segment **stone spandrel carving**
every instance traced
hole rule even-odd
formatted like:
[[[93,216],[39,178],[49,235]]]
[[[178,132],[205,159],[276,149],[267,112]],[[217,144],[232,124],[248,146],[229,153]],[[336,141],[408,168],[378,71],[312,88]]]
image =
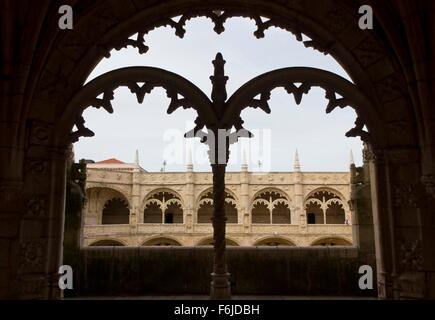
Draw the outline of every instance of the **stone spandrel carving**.
[[[33,195],[27,201],[27,208],[26,215],[27,217],[38,218],[43,218],[47,216],[47,200],[45,196],[37,195]]]
[[[409,184],[394,184],[393,187],[393,205],[397,208],[418,208],[418,195],[417,191],[416,186]]]
[[[423,256],[421,242],[420,240],[415,240],[413,241],[400,241],[400,264],[403,271],[408,271],[412,272],[421,271],[423,268]]]
[[[45,254],[46,248],[46,241],[42,240],[29,240],[20,243],[20,259],[19,272],[22,273],[36,272],[40,271],[43,267],[46,253]]]
[[[150,48],[146,44],[145,36],[151,31],[157,28],[164,27],[169,27],[175,30],[175,35],[182,39],[186,33],[186,23],[190,20],[194,18],[204,17],[210,19],[214,25],[214,31],[218,34],[225,32],[225,23],[231,18],[242,17],[254,20],[257,28],[253,33],[255,37],[259,39],[264,38],[266,30],[272,27],[277,27],[292,33],[298,41],[302,42],[308,47],[309,41],[304,41],[300,30],[297,23],[288,19],[285,24],[275,19],[267,18],[257,14],[248,11],[232,10],[200,10],[193,9],[184,14],[176,22],[175,18],[166,18],[156,23],[152,26],[138,32],[130,37],[122,40],[114,46],[115,51],[130,47],[136,48],[140,54],[144,54],[148,52]],[[104,54],[106,58],[110,57],[110,46],[102,43],[99,47],[105,50]]]

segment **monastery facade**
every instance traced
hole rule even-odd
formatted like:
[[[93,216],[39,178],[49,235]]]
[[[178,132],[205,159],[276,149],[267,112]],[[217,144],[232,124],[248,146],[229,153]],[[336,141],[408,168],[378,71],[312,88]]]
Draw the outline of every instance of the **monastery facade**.
[[[115,159],[110,159],[105,161],[87,164],[86,199],[82,245],[89,246],[122,245],[127,246],[155,246],[159,245],[190,246],[213,245],[211,220],[213,209],[212,182],[212,173],[194,172],[192,164],[188,164],[185,172],[148,172],[141,168],[137,160],[132,164],[127,164]],[[350,193],[350,172],[301,172],[298,156],[296,154],[292,172],[272,172],[268,173],[250,172],[247,164],[242,165],[241,172],[227,172],[226,180],[227,246],[277,246],[352,245],[351,211],[348,204]]]

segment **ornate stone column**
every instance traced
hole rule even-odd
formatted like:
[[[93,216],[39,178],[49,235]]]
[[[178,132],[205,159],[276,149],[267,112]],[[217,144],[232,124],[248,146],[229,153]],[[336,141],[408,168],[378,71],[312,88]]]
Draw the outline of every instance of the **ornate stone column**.
[[[62,293],[58,285],[58,270],[62,263],[66,178],[67,148],[58,148],[49,145],[48,137],[51,127],[42,123],[34,123],[31,128],[30,145],[27,151],[26,164],[26,170],[22,187],[16,200],[21,202],[16,204],[20,211],[17,217],[18,236],[10,245],[10,252],[9,261],[10,269],[9,278],[13,279],[10,285],[11,298],[30,299],[57,299],[61,297]]]
[[[211,299],[228,299],[231,297],[230,276],[228,272],[225,255],[226,243],[225,237],[226,233],[226,223],[227,219],[225,211],[225,178],[226,164],[212,164],[213,178],[213,196],[214,206],[212,222],[213,226],[213,234],[215,255],[214,262],[214,266],[212,275],[211,292]]]
[[[352,226],[353,244],[358,247],[360,256],[361,262],[374,268],[376,267],[376,260],[374,234],[373,215],[372,204],[371,181],[370,177],[375,174],[370,172],[370,163],[372,160],[367,158],[367,146],[365,146],[364,153],[365,154],[363,167],[356,167],[353,161],[351,161],[350,170],[350,174],[351,194],[349,204],[351,215]]]
[[[194,175],[193,168],[192,153],[190,152],[188,156],[188,159],[185,182],[186,180],[185,191],[185,204],[184,221],[186,228],[186,232],[191,233],[193,232],[193,224],[197,222],[197,213],[194,212],[195,205],[194,186]]]
[[[241,189],[240,196],[240,205],[241,203],[240,210],[238,216],[238,223],[243,224],[245,233],[249,233],[251,228],[250,229],[251,224],[250,211],[249,213],[250,208],[249,189],[249,177],[248,166],[245,152],[243,156],[243,161],[240,176]]]
[[[303,193],[303,175],[301,172],[301,170],[298,152],[297,150],[295,153],[293,168],[294,180],[294,200],[293,198],[294,204],[293,209],[291,213],[291,224],[299,224],[299,229],[302,233],[307,231],[307,220],[305,210],[304,200]]]
[[[231,299],[230,273],[228,273],[225,254],[226,246],[226,223],[227,219],[225,211],[225,178],[226,168],[229,157],[229,138],[227,135],[227,128],[222,128],[218,127],[212,130],[213,134],[212,139],[208,138],[210,160],[213,174],[213,202],[214,206],[212,222],[215,255],[211,286],[211,299]],[[224,69],[225,61],[221,53],[218,53],[214,61],[214,75],[210,77],[213,87],[211,96],[215,110],[219,118],[222,116],[227,98],[226,85],[228,78],[225,74]]]
[[[427,273],[426,258],[431,256],[429,248],[433,247],[433,236],[429,239],[423,239],[424,230],[426,226],[422,224],[424,213],[428,210],[424,192],[424,187],[420,180],[420,156],[418,150],[411,148],[393,148],[386,150],[370,150],[366,152],[371,159],[370,168],[375,180],[372,184],[372,192],[375,233],[379,297],[386,299],[406,299],[425,298],[429,297],[428,288],[432,285],[426,282]]]
[[[130,227],[130,234],[136,237],[138,229],[138,223],[140,220],[141,211],[140,213],[141,205],[141,174],[139,162],[139,158],[138,151],[136,151],[135,158],[135,167],[132,172],[132,186],[130,216],[130,221],[129,219]]]

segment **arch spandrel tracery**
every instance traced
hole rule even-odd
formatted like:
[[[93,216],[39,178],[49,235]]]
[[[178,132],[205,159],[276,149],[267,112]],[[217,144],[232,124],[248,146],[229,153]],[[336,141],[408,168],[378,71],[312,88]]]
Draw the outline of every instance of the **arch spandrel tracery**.
[[[143,206],[143,223],[148,224],[184,224],[184,206],[182,201],[180,197],[174,192],[168,189],[160,190],[155,191],[145,199]]]
[[[113,198],[105,202],[102,213],[102,225],[111,224],[129,224],[130,215],[130,211],[128,207],[128,203],[124,199],[120,198]]]
[[[94,185],[86,189],[86,209],[85,224],[88,225],[117,224],[129,224],[130,206],[129,197],[123,192],[111,186],[100,186]]]
[[[252,202],[251,207],[251,219],[253,224],[291,224],[291,204],[289,199],[284,192],[278,189],[273,188],[269,188],[261,191],[257,193]]]
[[[213,216],[213,209],[214,205],[213,194],[212,188],[202,192],[198,199],[196,206],[197,223],[210,223]],[[227,219],[227,223],[234,224],[238,224],[238,212],[239,208],[238,201],[234,195],[234,193],[227,189],[225,191],[225,208]]]
[[[350,216],[347,205],[338,192],[337,192],[332,189],[318,189],[310,194],[305,201],[305,209],[308,224],[351,224]]]

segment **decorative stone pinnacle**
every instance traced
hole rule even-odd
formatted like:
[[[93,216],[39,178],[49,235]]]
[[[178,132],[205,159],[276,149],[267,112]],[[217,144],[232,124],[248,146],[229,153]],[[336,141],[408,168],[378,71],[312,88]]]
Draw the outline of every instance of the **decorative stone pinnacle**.
[[[242,161],[242,171],[247,171],[248,169],[248,163],[247,159],[246,150],[243,150]]]
[[[136,149],[134,163],[136,166],[139,166],[139,153],[138,149]]]
[[[193,170],[193,165],[192,154],[192,150],[189,150],[188,153],[187,166],[187,170],[188,172],[192,172]]]
[[[218,115],[221,116],[223,113],[224,105],[227,99],[226,84],[229,78],[228,76],[225,76],[224,66],[226,62],[223,58],[222,53],[217,53],[215,60],[213,60],[214,70],[214,75],[210,77],[211,83],[212,81],[213,87],[211,97]]]
[[[294,158],[293,168],[294,172],[300,172],[301,170],[300,162],[299,159],[298,150],[296,150]]]

